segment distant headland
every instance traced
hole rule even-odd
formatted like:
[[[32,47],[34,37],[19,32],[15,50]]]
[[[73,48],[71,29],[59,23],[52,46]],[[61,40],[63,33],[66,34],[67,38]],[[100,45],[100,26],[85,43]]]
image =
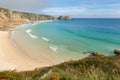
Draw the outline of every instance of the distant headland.
[[[4,8],[0,8],[0,30],[9,30],[15,28],[15,26],[25,23],[32,21],[47,20],[69,20],[72,18],[68,16],[66,16],[54,17],[54,16],[39,14],[37,14],[25,12],[14,11],[9,9]]]
[[[61,20],[70,20],[73,19],[69,16],[59,16],[58,19]]]

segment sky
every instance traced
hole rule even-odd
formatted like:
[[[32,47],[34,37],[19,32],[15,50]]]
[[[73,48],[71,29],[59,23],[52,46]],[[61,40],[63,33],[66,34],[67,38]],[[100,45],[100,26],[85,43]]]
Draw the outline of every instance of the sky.
[[[14,10],[22,11],[26,12],[30,12],[40,14],[44,14],[56,16],[61,16],[59,15],[68,16],[66,15],[76,18],[120,18],[120,0],[1,0],[0,3],[0,7],[8,8]]]

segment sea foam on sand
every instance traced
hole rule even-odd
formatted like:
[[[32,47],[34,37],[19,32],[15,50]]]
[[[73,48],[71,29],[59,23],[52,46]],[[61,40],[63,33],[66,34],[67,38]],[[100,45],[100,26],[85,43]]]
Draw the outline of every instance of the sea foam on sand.
[[[39,38],[37,36],[32,34],[31,32],[33,31],[29,29],[27,31],[26,29],[26,33],[32,38],[35,39]]]
[[[26,55],[17,47],[13,45],[12,44],[13,40],[9,39],[10,33],[9,31],[0,31],[0,71],[9,70],[14,70],[21,71],[32,70],[38,67],[42,67],[47,66],[47,64],[41,63],[38,61]]]

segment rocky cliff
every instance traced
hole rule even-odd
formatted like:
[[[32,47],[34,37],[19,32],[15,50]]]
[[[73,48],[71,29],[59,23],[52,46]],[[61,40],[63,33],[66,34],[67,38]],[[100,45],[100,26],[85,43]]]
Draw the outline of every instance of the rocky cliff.
[[[59,16],[58,19],[61,20],[70,20],[73,19],[69,16]]]
[[[15,28],[15,26],[20,24],[32,21],[43,20],[54,20],[58,18],[52,16],[46,15],[35,14],[31,13],[23,12],[13,11],[9,9],[1,8],[0,9],[0,30],[7,30]]]

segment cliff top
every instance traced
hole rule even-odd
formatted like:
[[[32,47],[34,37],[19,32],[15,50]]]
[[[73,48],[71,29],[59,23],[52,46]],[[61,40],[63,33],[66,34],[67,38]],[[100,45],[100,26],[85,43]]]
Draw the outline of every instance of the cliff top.
[[[0,30],[9,30],[14,28],[18,25],[32,21],[45,20],[53,20],[58,19],[56,17],[48,15],[37,14],[33,13],[24,12],[9,10],[11,9],[0,8]]]
[[[45,67],[40,69],[36,69],[32,71],[17,72],[15,71],[8,71],[0,72],[0,79],[10,80],[10,79],[14,80],[19,79],[24,80],[28,79],[33,80],[119,80],[120,78],[120,56],[91,56],[93,57],[88,57],[81,60],[75,61],[71,61],[67,62],[57,65],[50,67]]]

